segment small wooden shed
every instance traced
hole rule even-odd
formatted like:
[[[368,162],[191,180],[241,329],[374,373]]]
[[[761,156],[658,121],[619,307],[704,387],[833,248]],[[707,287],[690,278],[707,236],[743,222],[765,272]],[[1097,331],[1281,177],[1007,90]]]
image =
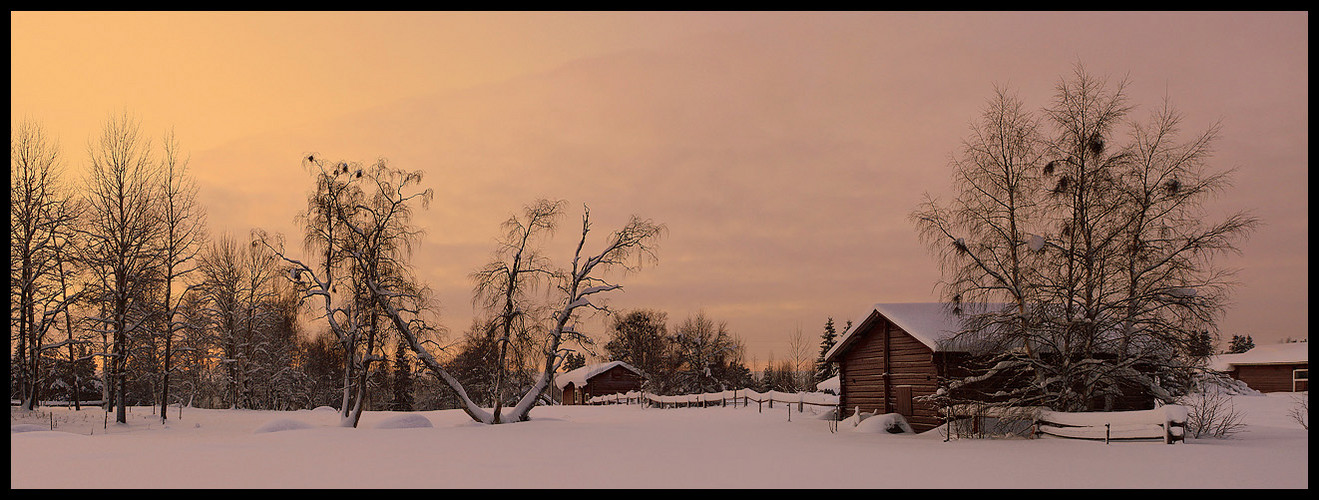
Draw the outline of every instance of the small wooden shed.
[[[1308,391],[1308,341],[1257,346],[1244,353],[1218,355],[1211,360],[1210,365],[1214,370],[1225,373],[1235,379],[1245,382],[1247,386],[1261,392],[1295,392]]]
[[[838,362],[840,407],[847,416],[857,408],[862,412],[882,414],[895,413],[902,414],[914,431],[923,432],[943,424],[943,417],[937,409],[915,400],[919,396],[934,394],[939,389],[939,380],[944,370],[942,357],[947,350],[940,345],[959,331],[959,321],[947,312],[944,303],[892,303],[874,305],[869,312],[853,322],[853,327],[844,333],[825,356],[826,362]]]
[[[640,390],[643,377],[640,370],[623,361],[612,361],[605,363],[587,365],[555,376],[555,384],[562,404],[585,404],[591,397]]]

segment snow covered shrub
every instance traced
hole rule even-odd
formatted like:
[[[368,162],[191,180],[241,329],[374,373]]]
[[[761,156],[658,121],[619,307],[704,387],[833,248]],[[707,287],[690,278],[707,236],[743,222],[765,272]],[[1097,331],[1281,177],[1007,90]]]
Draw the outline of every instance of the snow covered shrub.
[[[278,418],[265,423],[252,431],[254,434],[285,431],[289,430],[306,429],[315,427],[310,424],[301,421],[284,418]]]
[[[417,428],[431,428],[433,425],[430,420],[419,414],[411,413],[399,414],[381,422],[374,427],[377,429]]]
[[[1226,438],[1245,428],[1244,419],[1245,415],[1237,410],[1232,402],[1232,396],[1227,393],[1213,390],[1204,392],[1192,394],[1182,398],[1181,404],[1187,408],[1187,416],[1186,431],[1193,437],[1198,438],[1202,436],[1220,438]]]
[[[962,408],[961,417],[948,423],[942,430],[945,436],[956,438],[1031,437],[1033,425],[1039,415],[1039,408],[1032,407],[982,406],[969,405]]]
[[[860,422],[852,429],[854,432],[873,433],[888,433],[892,434],[903,433],[914,433],[914,431],[909,425],[901,414],[895,413],[887,413],[889,414],[876,415],[871,418],[867,418]]]
[[[1199,376],[1194,386],[1201,392],[1213,392],[1231,395],[1262,395],[1259,391],[1251,388],[1244,382],[1219,373],[1208,372]]]

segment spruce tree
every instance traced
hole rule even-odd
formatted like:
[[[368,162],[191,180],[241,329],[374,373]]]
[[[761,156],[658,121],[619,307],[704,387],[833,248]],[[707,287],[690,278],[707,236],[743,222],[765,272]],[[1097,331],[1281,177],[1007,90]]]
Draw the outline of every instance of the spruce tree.
[[[1228,351],[1229,354],[1242,353],[1246,352],[1253,348],[1255,345],[1250,335],[1233,335]]]
[[[561,368],[564,372],[570,371],[585,366],[585,357],[583,354],[571,352],[566,355]]]
[[[835,345],[837,335],[832,317],[828,317],[822,336],[820,352],[816,362],[816,372],[815,381],[817,384],[834,376],[837,374],[836,367],[831,363],[825,361],[825,354]]]
[[[413,411],[413,398],[412,394],[414,382],[411,363],[408,357],[406,344],[401,340],[397,343],[393,369],[393,400],[390,406],[393,411]]]

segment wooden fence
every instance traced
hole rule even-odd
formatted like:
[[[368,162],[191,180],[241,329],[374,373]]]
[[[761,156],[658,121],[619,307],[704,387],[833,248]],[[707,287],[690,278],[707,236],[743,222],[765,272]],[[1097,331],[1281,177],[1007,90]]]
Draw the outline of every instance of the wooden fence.
[[[757,403],[759,411],[763,411],[766,407],[772,409],[776,403],[790,407],[795,406],[800,414],[807,405],[836,409],[839,403],[839,396],[820,392],[793,393],[774,391],[760,392],[748,389],[739,389],[718,392],[678,395],[660,395],[639,391],[597,396],[588,399],[587,404],[646,404],[662,408],[725,406],[748,406],[753,402]]]

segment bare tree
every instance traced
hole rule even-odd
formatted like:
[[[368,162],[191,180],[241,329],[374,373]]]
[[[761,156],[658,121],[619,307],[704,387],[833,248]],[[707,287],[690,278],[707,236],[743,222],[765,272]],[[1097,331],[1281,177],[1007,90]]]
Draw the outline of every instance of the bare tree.
[[[727,372],[731,363],[740,361],[743,349],[737,338],[729,332],[725,321],[717,321],[707,316],[704,311],[698,311],[695,315],[689,316],[675,327],[672,339],[679,364],[677,378],[679,389],[685,392],[709,392],[727,389]]]
[[[420,231],[411,224],[412,203],[427,203],[432,193],[429,189],[414,191],[422,178],[420,173],[391,169],[383,160],[366,169],[343,162],[327,162],[311,154],[304,163],[316,172],[317,189],[309,200],[309,208],[300,218],[304,221],[308,242],[320,247],[324,255],[319,271],[299,260],[288,257],[278,236],[272,238],[260,230],[254,231],[255,240],[291,266],[288,275],[306,299],[316,299],[321,302],[324,318],[346,353],[345,394],[342,409],[344,426],[355,426],[360,419],[370,364],[385,358],[375,353],[378,328],[375,322],[378,314],[423,314],[428,302],[428,291],[412,278],[406,260]],[[402,323],[418,339],[434,329],[419,319],[394,319],[395,329]],[[349,382],[355,374],[358,381],[354,401],[349,401]],[[466,404],[471,400],[461,393],[460,398]],[[359,352],[359,343],[363,343],[366,350]],[[382,304],[379,293],[387,296]],[[393,309],[383,307],[387,302]]]
[[[1020,336],[1025,329],[1025,305],[1033,299],[1030,272],[1033,254],[1042,248],[1044,238],[1030,231],[1038,231],[1037,194],[1041,176],[1043,140],[1038,120],[1024,109],[1024,103],[1004,89],[996,87],[994,95],[980,116],[980,122],[972,124],[970,137],[964,141],[959,154],[950,161],[958,196],[947,208],[928,198],[912,216],[922,239],[936,253],[945,276],[943,294],[956,310],[964,303],[978,303],[1007,300],[1016,310],[1005,326]],[[1034,356],[1031,341],[1024,339],[1022,346],[1029,356]]]
[[[326,163],[312,156],[307,161],[317,169],[317,190],[311,205],[316,212],[303,217],[318,220],[319,227],[337,227],[343,239],[331,238],[328,231],[317,231],[316,238],[324,243],[327,262],[339,258],[353,262],[372,301],[416,355],[421,363],[449,387],[464,412],[477,422],[492,424],[526,419],[531,407],[539,400],[562,356],[560,345],[566,341],[587,341],[573,329],[580,308],[605,309],[603,305],[592,303],[593,296],[622,288],[596,274],[613,268],[634,269],[641,263],[632,264],[628,258],[654,257],[653,241],[664,228],[636,218],[612,236],[604,250],[593,256],[581,255],[590,227],[588,215],[583,217],[583,230],[571,271],[557,273],[563,304],[551,317],[555,324],[542,350],[546,368],[507,415],[499,418],[479,406],[426,346],[426,336],[437,329],[426,318],[430,310],[429,290],[413,277],[407,261],[412,246],[422,233],[411,221],[415,204],[427,205],[433,191],[420,188],[421,173],[393,169],[382,160],[368,169],[353,169],[346,163]],[[341,340],[357,335],[361,328],[351,320],[350,310],[336,301],[334,265],[317,268],[287,255],[279,238],[256,231],[257,240],[292,267],[289,275],[307,297],[320,299],[328,325]],[[358,411],[344,419],[345,425],[356,425]],[[363,366],[376,358],[368,353],[363,359]]]
[[[140,334],[143,323],[149,319],[143,312],[150,308],[139,300],[148,295],[145,289],[154,286],[152,271],[161,262],[158,245],[161,226],[154,205],[158,172],[151,158],[149,142],[140,135],[138,122],[125,112],[107,121],[100,136],[89,145],[90,169],[86,192],[86,234],[88,245],[89,264],[99,269],[103,279],[100,299],[107,302],[107,315],[96,318],[101,327],[111,333],[113,338],[108,384],[115,384],[116,422],[126,423],[124,370],[128,356],[129,336]]]
[[[1115,399],[1136,389],[1169,402],[1189,387],[1193,369],[1190,352],[1219,314],[1230,274],[1212,267],[1212,256],[1229,251],[1259,221],[1242,213],[1208,225],[1200,208],[1206,196],[1225,187],[1226,174],[1206,174],[1209,146],[1217,133],[1217,125],[1186,143],[1177,143],[1178,114],[1167,105],[1156,112],[1148,125],[1130,124],[1125,80],[1112,87],[1078,65],[1072,78],[1062,80],[1042,123],[1023,111],[1020,102],[999,90],[953,164],[959,196],[950,208],[929,200],[913,216],[924,240],[940,257],[945,277],[943,294],[965,321],[961,341],[989,353],[988,370],[974,379],[1010,373],[1027,375],[995,398],[1014,404],[1045,405],[1064,412],[1113,407]],[[1130,142],[1114,145],[1123,126],[1130,126]]]
[[[792,368],[793,392],[813,390],[811,363],[811,347],[808,343],[799,324],[789,338],[789,351]]]
[[[185,296],[193,287],[187,287],[180,294],[174,295],[174,284],[195,269],[194,258],[199,251],[204,240],[204,209],[196,202],[197,184],[187,173],[188,159],[179,157],[179,144],[172,130],[164,136],[159,193],[159,210],[163,227],[162,256],[164,260],[163,293],[163,307],[166,317],[166,328],[162,333],[164,340],[162,357],[161,408],[160,416],[163,424],[167,418],[166,407],[169,401],[170,376],[173,370],[172,359],[174,334],[184,327],[184,319],[178,317],[177,310]]]
[[[495,315],[495,322],[490,326],[498,331],[498,354],[495,363],[495,379],[492,389],[493,419],[499,420],[503,403],[502,382],[509,368],[506,363],[509,346],[516,340],[524,347],[542,325],[532,313],[533,303],[528,296],[536,291],[545,280],[553,275],[548,259],[540,253],[538,239],[544,234],[552,234],[565,202],[542,199],[524,207],[521,215],[513,215],[501,225],[504,233],[498,241],[494,260],[470,276],[475,283],[473,301]],[[522,368],[520,361],[514,366]]]
[[[560,293],[558,310],[552,315],[554,326],[542,352],[545,357],[543,370],[537,380],[511,411],[507,421],[524,421],[528,419],[530,410],[542,396],[567,351],[564,347],[568,342],[589,343],[589,338],[576,330],[578,316],[584,310],[610,312],[601,295],[622,289],[622,285],[611,281],[603,276],[610,270],[619,269],[625,273],[638,271],[643,263],[655,261],[658,240],[668,229],[663,225],[633,215],[625,226],[614,232],[607,238],[604,249],[593,255],[582,253],[591,228],[589,207],[584,207],[581,236],[576,247],[570,268],[560,273],[558,289]]]
[[[60,152],[57,144],[47,137],[39,124],[29,120],[20,123],[11,136],[11,285],[11,325],[17,326],[17,365],[14,371],[18,376],[22,407],[31,411],[38,403],[41,383],[43,351],[65,346],[66,342],[46,344],[47,335],[56,324],[60,314],[64,312],[67,323],[67,309],[72,302],[63,283],[63,253],[60,249],[68,240],[75,213],[71,205],[72,199],[59,183]]]

